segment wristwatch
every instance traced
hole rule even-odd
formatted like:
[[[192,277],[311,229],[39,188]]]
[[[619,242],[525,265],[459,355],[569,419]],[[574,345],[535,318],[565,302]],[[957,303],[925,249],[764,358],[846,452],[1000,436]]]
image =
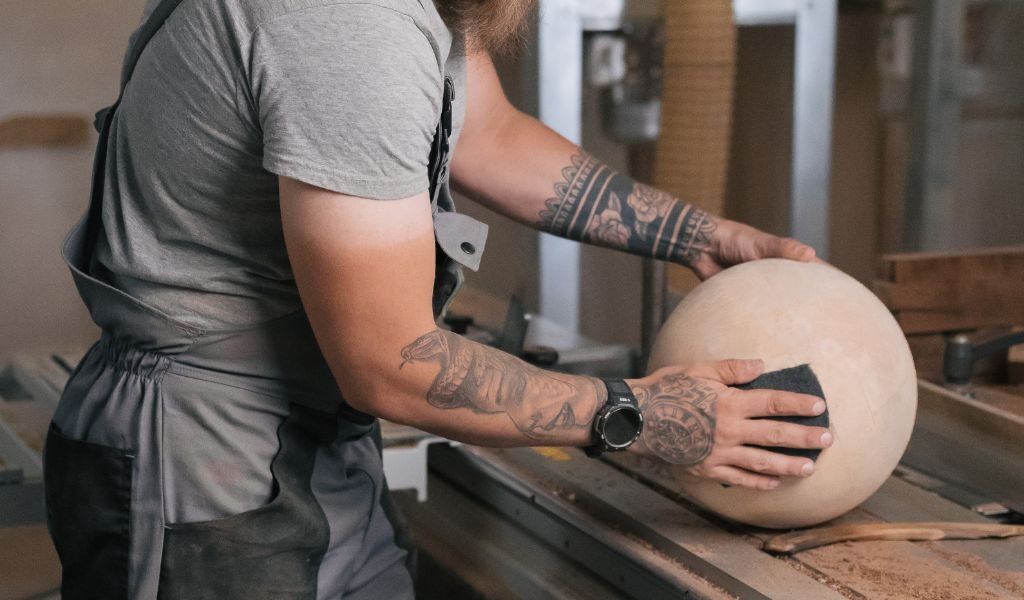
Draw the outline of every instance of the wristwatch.
[[[607,401],[595,416],[592,427],[594,443],[584,449],[587,455],[596,458],[604,452],[625,450],[639,438],[643,430],[644,420],[636,398],[627,384],[622,379],[602,379],[608,391]]]

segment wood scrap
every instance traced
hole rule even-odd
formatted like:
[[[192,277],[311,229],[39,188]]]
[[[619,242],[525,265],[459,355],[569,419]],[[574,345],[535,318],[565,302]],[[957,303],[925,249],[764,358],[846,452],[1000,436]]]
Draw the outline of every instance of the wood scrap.
[[[924,541],[1005,538],[1024,535],[1024,526],[967,522],[963,523],[947,522],[910,522],[908,523],[860,523],[829,526],[796,531],[771,537],[763,542],[762,549],[777,554],[792,554],[806,550],[836,543],[852,541]]]
[[[55,114],[45,114],[41,115],[17,115],[0,120],[0,148],[44,146],[65,146],[82,144],[89,140],[89,123],[86,118],[79,115]]]
[[[897,254],[882,256],[880,276],[874,285],[875,292],[892,311],[905,333],[910,334],[965,330],[987,326],[1024,324],[1024,246],[1007,247],[964,251]]]

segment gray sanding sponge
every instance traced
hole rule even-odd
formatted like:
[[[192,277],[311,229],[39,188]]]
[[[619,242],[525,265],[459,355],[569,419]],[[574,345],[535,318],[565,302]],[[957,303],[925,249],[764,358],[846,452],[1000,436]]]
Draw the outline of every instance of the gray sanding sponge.
[[[794,367],[765,373],[752,381],[745,384],[732,386],[742,390],[766,389],[807,394],[823,398],[826,403],[826,409],[822,414],[815,416],[797,416],[759,417],[765,419],[769,419],[793,423],[801,425],[828,428],[829,424],[828,400],[824,396],[822,388],[818,379],[808,364],[804,364]],[[793,456],[801,456],[816,460],[820,453],[821,449],[805,449],[757,446],[767,450]]]

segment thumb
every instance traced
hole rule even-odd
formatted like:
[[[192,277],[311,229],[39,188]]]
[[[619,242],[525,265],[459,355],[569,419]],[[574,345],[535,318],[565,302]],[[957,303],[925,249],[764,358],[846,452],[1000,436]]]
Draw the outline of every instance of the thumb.
[[[816,253],[813,248],[795,239],[789,238],[772,237],[768,244],[767,252],[765,252],[765,257],[781,258],[803,262],[807,262],[813,260]]]

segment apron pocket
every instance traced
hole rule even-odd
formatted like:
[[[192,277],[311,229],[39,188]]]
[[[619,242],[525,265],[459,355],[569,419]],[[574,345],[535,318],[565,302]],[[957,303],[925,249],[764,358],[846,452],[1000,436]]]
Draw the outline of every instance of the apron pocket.
[[[337,427],[320,414],[293,404],[291,412],[278,430],[280,449],[272,464],[275,494],[269,504],[225,518],[167,525],[165,529],[158,599],[164,600],[303,600],[316,598],[318,570],[328,543],[328,523],[310,488],[310,480],[317,449],[317,430],[328,424],[327,431],[334,431]]]
[[[158,599],[164,600],[205,600],[312,599],[316,592],[316,575],[323,552],[323,545],[316,531],[302,526],[310,517],[302,518],[292,513],[298,508],[288,492],[282,490],[268,505],[229,517],[210,521],[169,525],[165,529]]]
[[[44,450],[44,480],[49,529],[62,564],[62,599],[91,598],[128,599],[128,588],[133,451],[114,448],[67,438],[51,423]]]

